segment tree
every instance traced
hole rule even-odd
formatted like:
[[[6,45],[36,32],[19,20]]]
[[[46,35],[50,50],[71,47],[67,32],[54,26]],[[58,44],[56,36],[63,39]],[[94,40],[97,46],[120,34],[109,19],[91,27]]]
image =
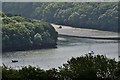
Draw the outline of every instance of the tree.
[[[41,47],[42,40],[42,36],[38,33],[37,32],[34,36],[34,44],[36,45],[40,45]]]
[[[75,58],[71,58],[68,62],[67,60],[67,63],[62,66],[64,67],[60,67],[60,72],[63,79],[75,80],[77,79],[92,80],[96,80],[98,79],[105,80],[109,79],[107,80],[115,79],[115,72],[118,67],[117,66],[116,67],[117,63],[114,59],[109,59],[102,55],[98,55],[94,56],[86,54],[88,55],[79,57]]]
[[[55,30],[52,25],[51,25],[46,22],[41,22],[32,20],[19,16],[12,16],[10,17],[6,16],[1,19],[3,19],[2,34],[2,40],[3,44],[2,47],[3,51],[7,51],[22,50],[30,49],[41,48],[47,48],[45,47],[49,48],[50,46],[50,48],[56,46],[57,44],[56,45],[58,34]]]

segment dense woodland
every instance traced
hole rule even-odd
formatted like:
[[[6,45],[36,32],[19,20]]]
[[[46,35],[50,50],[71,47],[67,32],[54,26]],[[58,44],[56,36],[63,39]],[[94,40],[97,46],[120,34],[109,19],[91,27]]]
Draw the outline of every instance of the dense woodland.
[[[7,14],[2,13],[1,16],[2,14],[2,22],[3,20],[2,29],[2,47],[3,51],[6,51],[21,50],[33,49],[40,48],[51,48],[56,47],[57,38],[58,34],[53,27],[49,23],[45,22],[37,22],[30,19],[19,16],[5,15]]]
[[[5,2],[7,3],[3,3],[3,11],[9,13],[15,14],[19,15],[18,14],[23,16],[32,18],[53,23],[67,25],[75,27],[86,28],[97,29],[101,30],[114,31],[118,31],[118,3],[112,2],[101,2],[103,3],[95,2],[87,2],[81,3],[83,2],[78,3],[72,2],[61,2],[57,3],[49,2],[41,2],[37,3],[23,2]]]
[[[120,80],[120,62],[115,61],[115,59],[110,59],[102,55],[95,55],[93,56],[89,54],[87,54],[84,56],[73,58],[71,58],[71,59],[67,61],[68,62],[62,65],[64,66],[62,66],[57,69],[53,68],[48,70],[44,70],[40,68],[32,67],[33,66],[23,67],[23,68],[19,70],[14,70],[16,69],[9,68],[4,65],[2,68],[2,73],[3,79],[1,80]]]
[[[104,30],[111,31],[117,31],[118,29],[118,3],[66,3],[68,2],[60,3],[31,3],[26,2],[22,3],[8,2],[7,3],[3,3],[3,11],[6,13],[1,13],[3,24],[0,24],[2,28],[2,47],[3,51],[24,50],[28,49],[45,48],[56,47],[56,45],[58,34],[53,27],[48,23],[53,23],[65,25],[69,25],[74,27],[87,28]],[[0,67],[0,69],[2,68],[2,80],[120,80],[120,62],[115,60],[116,59],[110,59],[102,55],[96,55],[86,54],[85,56],[75,57],[77,58],[72,58],[69,60],[62,66],[57,69],[53,68],[48,70],[44,70],[40,68],[30,66],[28,67],[24,67],[21,69],[17,70],[10,68],[9,68],[3,64],[3,66],[4,67]],[[33,20],[32,18],[40,20],[40,21]]]

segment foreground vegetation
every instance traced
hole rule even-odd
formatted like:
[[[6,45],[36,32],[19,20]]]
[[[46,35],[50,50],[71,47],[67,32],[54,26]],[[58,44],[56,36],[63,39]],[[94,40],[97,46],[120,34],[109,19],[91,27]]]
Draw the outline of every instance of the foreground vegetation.
[[[96,29],[112,31],[118,31],[118,12],[119,14],[118,7],[118,2],[87,2],[81,3],[83,2],[78,3],[74,2],[53,2],[41,2],[37,3],[33,2],[21,2],[23,3],[17,2],[4,2],[3,5],[2,10],[7,13],[18,14],[24,16],[33,18],[49,22],[58,24],[69,25],[75,27],[85,28]]]
[[[3,51],[7,51],[20,50],[32,49],[41,48],[47,48],[56,47],[57,43],[56,45],[58,34],[53,27],[53,26],[46,22],[42,22],[34,21],[30,19],[19,16],[5,15],[3,12],[2,14],[1,13],[2,17],[3,24],[1,24],[2,26],[2,47]]]
[[[54,69],[45,70],[38,68],[30,66],[28,67],[23,67],[23,68],[19,70],[15,70],[11,68],[8,68],[5,66],[2,68],[3,78],[2,80],[18,80],[16,79],[21,80],[120,80],[120,62],[115,61],[115,59],[110,59],[102,55],[95,55],[93,56],[89,54],[87,54],[84,56],[73,58],[71,58],[71,59],[67,61],[68,62],[62,65],[64,66],[57,68],[59,69],[52,68]]]

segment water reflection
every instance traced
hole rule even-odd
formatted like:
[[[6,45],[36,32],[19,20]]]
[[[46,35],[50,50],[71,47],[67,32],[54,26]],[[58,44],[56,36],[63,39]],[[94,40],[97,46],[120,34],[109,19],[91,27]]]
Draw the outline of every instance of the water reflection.
[[[59,67],[57,66],[62,66],[62,64],[66,62],[66,61],[72,57],[76,57],[88,53],[88,52],[90,48],[91,46],[91,48],[95,53],[96,54],[102,54],[107,56],[111,58],[116,58],[117,60],[118,56],[118,42],[114,40],[101,40],[89,39],[81,38],[65,37],[59,37],[58,44],[58,48],[52,49],[45,49],[37,50],[23,51],[11,52],[3,53],[3,63],[8,66],[16,67],[17,65],[17,68],[23,66],[31,65],[34,66],[38,66],[44,69],[55,68]],[[19,60],[19,62],[17,63],[12,63],[11,60],[12,59],[14,58]]]

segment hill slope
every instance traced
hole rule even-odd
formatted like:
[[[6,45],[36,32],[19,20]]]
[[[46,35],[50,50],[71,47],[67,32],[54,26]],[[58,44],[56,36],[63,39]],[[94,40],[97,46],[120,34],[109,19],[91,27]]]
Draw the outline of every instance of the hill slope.
[[[49,22],[59,24],[67,25],[76,27],[85,28],[95,29],[111,31],[118,31],[118,3],[112,2],[101,2],[103,3],[95,2],[89,2],[79,3],[71,2],[51,3],[53,2],[46,3],[42,2],[36,3],[25,2],[21,3],[13,2],[8,3],[3,3],[3,11],[8,13],[17,14],[24,16],[33,18]]]
[[[32,49],[41,48],[47,48],[56,47],[57,38],[58,34],[53,27],[53,26],[46,22],[39,22],[33,21],[29,19],[19,16],[8,16],[3,13],[2,18],[3,22],[2,27],[2,47],[3,51],[7,51],[20,50]]]

